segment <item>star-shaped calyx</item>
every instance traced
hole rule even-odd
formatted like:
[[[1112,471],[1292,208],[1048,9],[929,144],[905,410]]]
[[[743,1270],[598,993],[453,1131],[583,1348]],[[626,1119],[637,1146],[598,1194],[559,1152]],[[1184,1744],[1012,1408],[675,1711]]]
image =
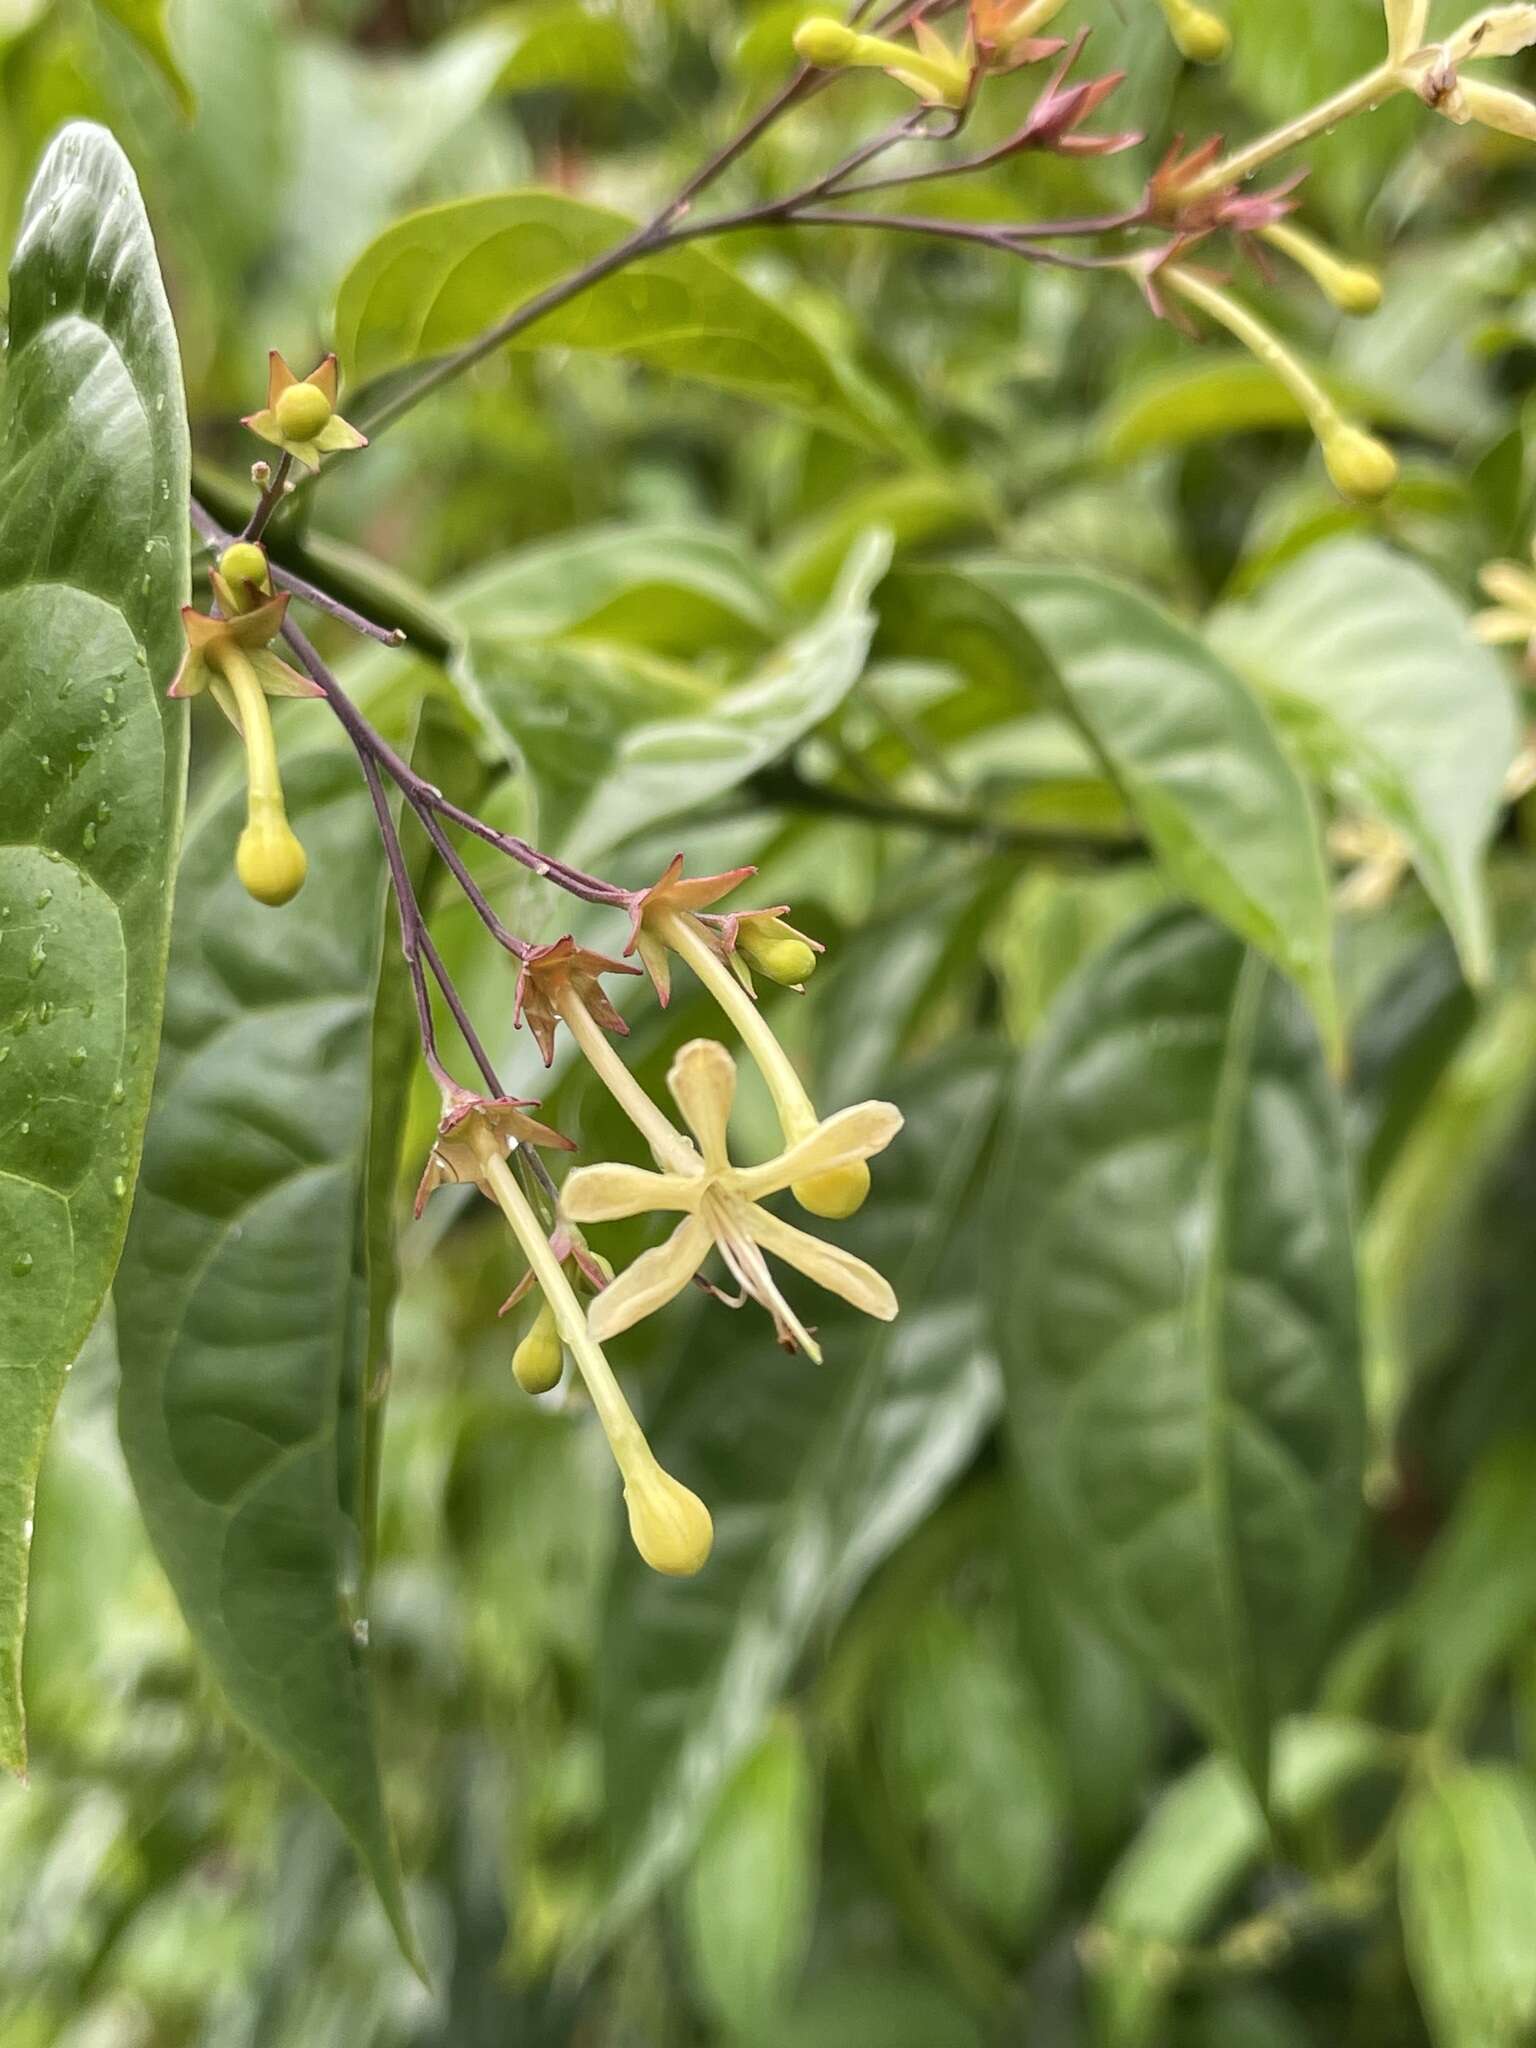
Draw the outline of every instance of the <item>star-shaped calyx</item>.
[[[270,351],[267,406],[242,420],[250,430],[314,472],[319,469],[323,455],[366,447],[367,438],[337,414],[338,376],[336,356],[330,353],[304,380],[297,377],[279,351]]]
[[[544,1066],[552,1066],[557,1025],[576,1003],[600,1028],[624,1037],[629,1028],[602,986],[601,977],[606,974],[636,975],[641,969],[578,946],[573,937],[567,935],[549,945],[534,949],[521,959],[515,1001],[515,1024],[527,1024],[539,1046]]]

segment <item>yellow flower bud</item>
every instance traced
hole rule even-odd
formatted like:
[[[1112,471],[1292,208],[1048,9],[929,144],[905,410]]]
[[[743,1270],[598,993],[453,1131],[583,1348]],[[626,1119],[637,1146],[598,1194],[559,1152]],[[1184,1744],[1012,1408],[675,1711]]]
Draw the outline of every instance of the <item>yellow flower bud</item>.
[[[839,1220],[852,1216],[862,1207],[870,1192],[871,1180],[869,1168],[864,1161],[855,1161],[843,1167],[793,1183],[791,1191],[799,1206],[809,1213],[826,1219]]]
[[[564,1353],[554,1315],[546,1301],[542,1306],[530,1329],[515,1349],[512,1363],[514,1376],[522,1389],[531,1396],[546,1394],[558,1385],[563,1374]]]
[[[269,594],[271,589],[266,553],[254,542],[236,541],[224,551],[219,560],[218,571],[242,611],[252,609],[255,602],[245,586],[252,585],[261,594]]]
[[[738,932],[738,949],[752,966],[778,985],[798,988],[811,974],[817,965],[817,956],[811,945],[781,919],[752,918],[743,921]]]
[[[307,858],[303,848],[281,813],[253,820],[241,833],[236,852],[236,869],[240,880],[252,898],[276,908],[290,901],[302,887],[307,873]]]
[[[1223,61],[1230,52],[1232,39],[1228,26],[1214,14],[1190,0],[1162,0],[1172,38],[1181,55],[1188,61],[1201,64],[1214,64]]]
[[[708,1510],[700,1499],[648,1457],[627,1471],[624,1493],[633,1540],[641,1557],[652,1569],[669,1576],[691,1576],[703,1568],[713,1544],[713,1524]]]
[[[325,394],[312,383],[297,381],[279,394],[273,408],[279,430],[285,438],[300,441],[313,440],[330,421],[333,409]]]
[[[848,63],[858,50],[861,40],[858,34],[843,23],[829,17],[812,17],[801,24],[794,34],[793,42],[796,52],[806,63],[822,68],[834,68]]]
[[[1288,222],[1279,222],[1262,231],[1264,240],[1285,254],[1304,269],[1335,308],[1354,317],[1374,313],[1383,301],[1383,286],[1379,274],[1369,266],[1346,263],[1318,239]]]
[[[1340,420],[1323,431],[1320,436],[1326,467],[1333,482],[1343,496],[1355,501],[1372,501],[1382,498],[1393,489],[1399,477],[1399,465],[1391,449],[1381,440],[1349,422]]]

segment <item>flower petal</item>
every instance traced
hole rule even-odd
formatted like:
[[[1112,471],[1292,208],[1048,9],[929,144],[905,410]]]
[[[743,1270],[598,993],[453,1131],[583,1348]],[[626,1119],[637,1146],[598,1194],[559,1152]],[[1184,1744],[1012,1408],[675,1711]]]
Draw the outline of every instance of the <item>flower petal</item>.
[[[891,1103],[872,1101],[850,1107],[831,1116],[781,1154],[758,1167],[735,1171],[732,1182],[737,1192],[754,1202],[804,1179],[830,1172],[883,1151],[903,1127],[903,1114]]]
[[[703,1183],[685,1176],[658,1173],[620,1163],[579,1167],[566,1178],[561,1191],[561,1212],[573,1222],[596,1222],[620,1219],[660,1211],[688,1211],[694,1208]]]
[[[1536,620],[1524,614],[1501,608],[1482,610],[1471,618],[1470,627],[1473,637],[1484,645],[1510,645],[1522,643],[1536,634]]]
[[[334,352],[327,355],[325,359],[303,380],[318,389],[334,409],[338,394],[338,376],[337,359]]]
[[[713,1173],[728,1170],[727,1130],[736,1088],[736,1064],[725,1047],[714,1040],[696,1039],[684,1045],[674,1059],[668,1074],[668,1088],[698,1142],[706,1165]]]
[[[845,1251],[796,1228],[765,1209],[754,1205],[750,1211],[750,1229],[757,1244],[818,1284],[865,1313],[885,1321],[893,1320],[899,1310],[896,1297],[888,1282],[874,1268]]]
[[[1536,619],[1536,579],[1529,570],[1518,564],[1506,561],[1495,561],[1487,564],[1479,573],[1479,582],[1484,592],[1500,606],[1529,613]]]
[[[1460,86],[1460,96],[1467,110],[1467,117],[1489,128],[1528,140],[1536,140],[1536,103],[1515,91],[1463,77]]]
[[[594,1299],[587,1317],[589,1334],[599,1343],[625,1330],[674,1299],[694,1277],[713,1244],[709,1228],[698,1216],[689,1216],[662,1245],[644,1253]]]

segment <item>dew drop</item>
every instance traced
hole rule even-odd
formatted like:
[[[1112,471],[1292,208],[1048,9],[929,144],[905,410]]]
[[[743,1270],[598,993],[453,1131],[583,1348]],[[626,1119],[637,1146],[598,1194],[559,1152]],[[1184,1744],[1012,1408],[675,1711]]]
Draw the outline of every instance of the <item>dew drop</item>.
[[[29,979],[36,979],[41,972],[46,962],[46,950],[40,939],[33,946],[27,962],[27,972]]]
[[[26,1120],[22,1120],[18,1126],[19,1134],[24,1137],[29,1135],[31,1128],[30,1121]]]
[[[34,1263],[33,1254],[24,1251],[16,1255],[12,1262],[11,1271],[16,1278],[24,1278],[31,1273]]]
[[[94,821],[87,821],[82,831],[82,843],[85,850],[90,851],[94,849],[97,838],[97,828]]]
[[[51,889],[43,888],[34,899],[34,907],[40,910],[46,908],[52,900],[53,893]]]
[[[120,1080],[113,1084],[110,1094],[110,1102],[114,1105],[122,1103],[125,1098],[125,1086]]]
[[[76,1047],[69,1056],[69,1064],[76,1069],[83,1067],[87,1061],[88,1055],[86,1047],[82,1045]]]
[[[127,1179],[121,1174],[114,1177],[111,1185],[113,1196],[118,1200],[124,1199],[128,1191]]]

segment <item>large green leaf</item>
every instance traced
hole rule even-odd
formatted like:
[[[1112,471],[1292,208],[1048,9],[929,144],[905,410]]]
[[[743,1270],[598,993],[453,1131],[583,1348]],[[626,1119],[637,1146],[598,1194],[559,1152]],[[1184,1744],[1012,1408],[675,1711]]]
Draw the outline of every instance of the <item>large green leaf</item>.
[[[1403,1823],[1399,1867],[1404,1933],[1409,1963],[1437,2048],[1522,2048],[1536,2030],[1536,1854],[1536,1790],[1526,1775],[1492,1764],[1455,1766],[1419,1789]]]
[[[446,355],[619,244],[634,228],[623,216],[558,192],[527,190],[430,206],[396,221],[365,250],[341,281],[336,314],[337,347],[353,381],[373,380],[409,364]],[[704,249],[687,245],[626,268],[541,317],[516,337],[516,346],[569,348],[617,355],[798,412],[837,433],[882,439],[886,429],[869,413],[867,384],[855,385],[811,334]]]
[[[310,876],[297,902],[278,914],[249,900],[232,872],[244,790],[222,784],[189,834],[179,887],[164,1049],[134,1220],[117,1286],[122,1436],[150,1536],[195,1635],[237,1716],[330,1803],[365,1859],[404,1944],[410,1941],[378,1770],[360,1579],[361,1389],[380,1308],[367,1269],[363,1190],[368,1186],[374,1006],[380,968],[383,863],[372,814],[350,754],[317,731],[315,744],[286,766],[294,824],[309,852]],[[326,718],[319,706],[287,722]]]
[[[633,833],[721,797],[786,752],[835,711],[862,674],[875,625],[870,598],[891,560],[890,536],[872,530],[851,551],[822,614],[772,652],[753,673],[692,717],[659,720],[634,726],[620,739],[610,768],[593,789],[572,829],[568,853],[577,861],[588,861]]]
[[[1102,1622],[1234,1752],[1263,1796],[1272,1721],[1299,1693],[1325,1643],[1358,1512],[1362,1425],[1352,1233],[1341,1115],[1314,1031],[1295,995],[1255,956],[1191,913],[1170,913],[1138,927],[1072,984],[1024,1076],[1008,1155],[995,1192],[998,1324],[1015,1432],[1034,1512]]]
[[[1331,955],[1331,907],[1318,823],[1307,789],[1252,692],[1199,638],[1137,592],[1102,578],[1068,571],[1032,570],[989,560],[972,566],[985,585],[1016,605],[1057,665],[1069,708],[1115,777],[1173,883],[1277,963],[1308,994],[1332,1053],[1337,1053],[1339,1028]]]
[[[727,1385],[710,1309],[694,1327],[653,1439],[661,1460],[710,1502],[716,1545],[707,1570],[686,1586],[658,1580],[626,1552],[615,1574],[603,1644],[608,1821],[616,1859],[609,1925],[633,1910],[688,1853],[718,1789],[754,1741],[816,1624],[834,1619],[875,1566],[928,1509],[963,1466],[996,1411],[995,1378],[976,1299],[973,1186],[980,1149],[994,1121],[996,1069],[962,1062],[918,1075],[908,1094],[909,1123],[877,1175],[876,1193],[848,1235],[855,1249],[895,1275],[903,1305],[893,1329],[875,1333],[851,1311],[834,1310],[821,1320],[828,1367],[815,1372],[779,1353],[768,1330],[733,1332]]]
[[[104,131],[76,125],[55,142],[29,195],[13,265],[0,475],[0,774],[7,844],[0,850],[0,1584],[0,1760],[19,1768],[25,1759],[20,1674],[31,1507],[39,1457],[64,1375],[92,1324],[118,1261],[153,1076],[165,969],[171,874],[180,824],[185,765],[185,720],[162,700],[178,654],[180,602],[186,597],[188,450],[178,353],[147,224],[128,163]]]
[[[1499,815],[1503,782],[1520,740],[1514,700],[1497,657],[1471,639],[1462,610],[1428,572],[1376,543],[1351,539],[1312,551],[1250,604],[1219,611],[1209,627],[1216,647],[1268,694],[1304,758],[1343,803],[1381,820],[1403,836],[1426,888],[1448,921],[1469,980],[1483,982],[1491,969],[1491,934],[1484,873],[1485,854]]]

